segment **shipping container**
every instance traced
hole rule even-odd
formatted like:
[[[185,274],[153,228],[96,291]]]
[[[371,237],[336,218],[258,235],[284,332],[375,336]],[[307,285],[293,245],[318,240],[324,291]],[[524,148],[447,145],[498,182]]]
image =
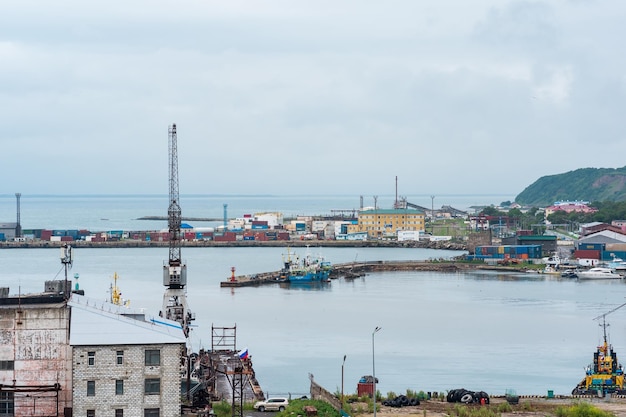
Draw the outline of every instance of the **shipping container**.
[[[604,250],[606,244],[602,243],[580,243],[577,249],[580,250],[587,250],[600,251]]]
[[[372,397],[374,392],[374,383],[363,383],[359,382],[357,386],[357,393],[358,397],[360,397],[367,396]]]
[[[625,259],[626,259],[626,251],[603,251],[605,252],[601,252],[601,259],[607,261],[613,261],[614,258]]]
[[[607,243],[605,249],[606,252],[610,252],[614,251],[619,252],[626,252],[626,243]]]
[[[219,242],[234,242],[236,239],[236,235],[234,234],[225,234],[221,236],[216,236],[214,237],[214,241]]]
[[[501,259],[508,258],[526,259],[531,258],[542,258],[542,249],[541,245],[502,245],[500,246],[477,246],[475,253],[477,257]]]
[[[244,235],[243,238],[244,241],[253,241],[255,240],[255,236],[253,235]]]
[[[254,236],[256,241],[268,241],[268,239],[265,233],[256,233]]]
[[[592,259],[599,260],[600,258],[600,251],[596,250],[577,250],[575,251],[574,252],[574,258],[577,259]]]

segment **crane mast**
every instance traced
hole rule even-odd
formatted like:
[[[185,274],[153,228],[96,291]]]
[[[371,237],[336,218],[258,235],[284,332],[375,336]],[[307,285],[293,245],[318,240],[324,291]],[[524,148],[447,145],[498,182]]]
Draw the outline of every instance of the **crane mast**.
[[[187,305],[186,294],[187,268],[181,257],[181,210],[179,202],[178,160],[176,124],[172,124],[168,130],[169,154],[169,202],[168,213],[169,243],[169,259],[167,265],[163,265],[163,283],[166,288],[164,295],[161,315],[168,319],[179,322],[186,337],[189,337],[190,322],[195,319]]]
[[[181,218],[181,208],[179,202],[178,158],[176,125],[174,124],[168,129],[169,145],[169,199],[168,216],[169,238],[169,255],[170,277],[170,286],[178,286],[184,287],[185,283],[180,283],[178,275],[172,275],[176,268],[182,265],[181,256],[180,238]]]

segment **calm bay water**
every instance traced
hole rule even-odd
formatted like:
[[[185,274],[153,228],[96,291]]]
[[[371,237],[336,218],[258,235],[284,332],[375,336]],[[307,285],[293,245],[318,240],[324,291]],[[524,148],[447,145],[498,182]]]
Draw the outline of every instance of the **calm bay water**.
[[[462,273],[413,272],[375,273],[352,281],[337,279],[324,286],[283,286],[276,284],[253,288],[223,289],[218,284],[229,276],[233,265],[239,274],[278,270],[285,248],[183,248],[182,254],[188,265],[188,301],[196,319],[191,341],[194,349],[211,347],[211,326],[223,327],[237,326],[237,348],[249,348],[261,387],[269,394],[307,394],[309,372],[328,390],[340,390],[342,358],[346,355],[344,392],[354,392],[360,376],[372,374],[372,332],[377,325],[383,329],[375,335],[375,363],[380,392],[402,393],[407,389],[437,392],[463,387],[500,395],[510,387],[522,394],[545,394],[547,390],[566,395],[580,381],[603,332],[594,318],[624,303],[626,284],[620,281],[582,282],[544,275],[478,272]],[[79,273],[78,283],[88,297],[106,299],[115,271],[124,297],[131,300],[131,305],[154,315],[161,309],[163,291],[161,269],[168,257],[168,248],[76,249],[72,274]],[[64,199],[44,198],[38,204],[56,207],[53,214],[33,203],[44,218],[33,220],[22,211],[22,227],[86,227],[72,222],[94,215],[83,212],[97,210],[112,220],[119,213],[121,229],[130,230],[129,218],[161,213],[155,207],[168,204],[164,197],[137,207],[123,198],[112,198],[100,208],[88,197],[69,199],[79,206],[87,199],[85,207],[62,208]],[[11,294],[42,291],[45,280],[63,278],[58,249],[0,249],[1,285],[11,287]],[[412,260],[455,256],[461,252],[400,248],[310,248],[314,252],[321,252],[332,262],[379,260]],[[619,355],[626,355],[626,307],[608,315],[610,338]],[[271,209],[255,201],[242,204],[242,213]],[[304,203],[286,199],[299,214],[311,214]],[[330,202],[326,199],[319,211],[328,211]],[[146,212],[154,205],[155,213]],[[3,221],[13,221],[4,214]]]
[[[82,196],[63,196],[21,195],[21,222],[23,229],[85,229],[93,231],[122,230],[158,230],[167,227],[167,221],[150,221],[137,219],[147,216],[166,216],[168,207],[168,195],[136,195],[114,196],[104,195]],[[221,225],[224,214],[224,204],[228,204],[227,213],[229,218],[241,217],[245,214],[279,211],[287,218],[299,215],[330,215],[332,210],[354,210],[360,208],[360,199],[359,195],[335,196],[241,196],[181,195],[180,202],[183,216],[195,218],[212,218],[221,220],[217,222],[190,222],[195,226],[200,227]],[[432,205],[437,209],[446,204],[462,210],[475,206],[498,204],[504,201],[513,201],[515,196],[487,195],[449,195],[437,196],[432,201],[429,195],[415,195],[406,197],[409,202],[428,208]],[[0,222],[16,222],[16,197],[12,194],[0,195]],[[382,195],[377,198],[377,206],[381,208],[391,208],[395,197]],[[372,196],[363,196],[363,206],[374,206],[374,201]]]
[[[237,347],[249,349],[261,386],[270,394],[303,394],[308,392],[308,373],[330,390],[341,389],[341,359],[347,354],[345,366],[345,393],[355,392],[359,377],[372,374],[372,332],[377,325],[383,329],[375,335],[375,366],[381,392],[402,393],[406,390],[443,391],[461,387],[501,395],[508,387],[527,394],[545,394],[547,390],[567,395],[580,379],[601,336],[601,329],[593,318],[609,311],[623,302],[626,286],[621,281],[586,282],[527,274],[406,272],[372,274],[352,281],[337,278],[329,284],[315,287],[271,285],[236,289],[220,288],[219,283],[229,276],[231,266],[235,266],[238,274],[278,270],[284,248],[184,248],[183,253],[189,268],[188,301],[197,318],[191,335],[194,349],[211,347],[211,326],[222,327],[237,326]],[[89,297],[107,299],[113,273],[117,271],[124,298],[131,299],[131,305],[155,314],[161,307],[163,290],[161,268],[169,253],[166,248],[136,248],[132,249],[77,249],[71,274],[80,273],[79,284]],[[45,280],[63,277],[57,249],[12,249],[0,251],[0,261],[3,266],[3,285],[10,285],[12,293],[41,291]],[[408,249],[311,248],[324,253],[331,262],[348,262],[353,260],[418,259],[453,256],[459,252]],[[626,354],[625,309],[608,315],[611,339],[619,354]]]

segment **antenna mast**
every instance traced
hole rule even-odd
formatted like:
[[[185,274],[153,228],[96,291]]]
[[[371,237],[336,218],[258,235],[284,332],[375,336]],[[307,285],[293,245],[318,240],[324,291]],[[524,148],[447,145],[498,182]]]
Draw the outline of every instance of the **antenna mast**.
[[[606,329],[609,325],[606,322],[605,317],[610,314],[616,311],[625,306],[626,306],[626,303],[624,303],[619,306],[601,315],[594,318],[593,320],[597,320],[602,319],[602,323],[599,325],[603,327],[603,335],[604,347],[608,346],[607,334]]]
[[[187,304],[185,287],[187,279],[186,266],[181,260],[181,209],[179,203],[179,193],[177,140],[176,123],[168,128],[169,150],[169,199],[168,216],[169,238],[169,257],[168,264],[163,266],[163,283],[166,288],[163,301],[163,308],[160,315],[168,319],[176,321],[181,324],[184,333],[188,338],[190,322],[195,319],[188,308]]]

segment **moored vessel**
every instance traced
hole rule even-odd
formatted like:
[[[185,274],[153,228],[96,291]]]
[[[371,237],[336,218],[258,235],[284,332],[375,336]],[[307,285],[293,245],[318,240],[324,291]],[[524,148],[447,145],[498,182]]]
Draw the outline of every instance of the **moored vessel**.
[[[301,259],[288,248],[286,256],[283,257],[283,268],[281,271],[281,278],[289,282],[312,282],[327,281],[332,270],[332,264],[324,259],[322,256],[312,256],[308,249],[306,255]]]
[[[622,366],[618,361],[617,355],[612,346],[608,341],[606,329],[608,325],[606,323],[605,316],[613,312],[626,305],[626,302],[618,307],[594,319],[602,319],[603,335],[603,343],[598,346],[594,355],[593,363],[586,367],[586,375],[581,381],[572,391],[572,395],[596,395],[603,396],[608,393],[626,394],[626,390],[624,386],[624,372]]]
[[[614,269],[603,267],[595,267],[583,271],[579,271],[577,274],[578,279],[584,280],[601,279],[620,279],[623,277],[613,270]]]

